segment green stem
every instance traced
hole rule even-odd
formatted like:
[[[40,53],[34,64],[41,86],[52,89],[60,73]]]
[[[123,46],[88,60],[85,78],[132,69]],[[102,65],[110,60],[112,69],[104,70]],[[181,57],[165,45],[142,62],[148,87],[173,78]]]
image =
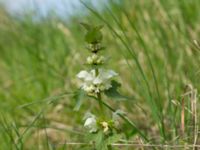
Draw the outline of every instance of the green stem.
[[[112,146],[110,145],[107,146],[108,150],[112,150]]]
[[[101,114],[102,112],[103,119],[105,114],[104,110],[103,103],[101,95],[101,93],[97,93],[97,97],[99,105],[100,111]],[[95,69],[95,76],[97,77],[99,74],[99,70],[97,69]]]
[[[101,97],[101,93],[97,93],[97,95],[99,106],[101,112],[104,113],[103,103]]]
[[[95,69],[95,76],[98,76],[99,72],[98,69]]]

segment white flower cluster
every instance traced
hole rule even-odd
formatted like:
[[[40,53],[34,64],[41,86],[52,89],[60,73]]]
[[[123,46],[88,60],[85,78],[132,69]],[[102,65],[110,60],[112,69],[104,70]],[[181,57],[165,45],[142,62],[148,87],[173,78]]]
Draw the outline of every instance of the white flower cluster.
[[[97,132],[100,129],[102,129],[104,133],[108,132],[112,127],[109,122],[112,122],[116,129],[119,124],[119,118],[118,114],[119,115],[117,111],[113,113],[113,117],[111,121],[107,122],[109,121],[97,121],[96,116],[88,112],[85,116],[84,119],[85,120],[84,127],[89,130],[90,134],[91,133]]]
[[[88,57],[87,60],[87,64],[92,65],[92,64],[96,65],[99,64],[97,65],[102,64],[105,62],[105,57],[104,56],[100,56],[96,54],[92,54],[94,55]]]
[[[88,93],[98,93],[102,91],[107,90],[112,87],[111,83],[111,79],[119,74],[117,74],[117,73],[112,70],[98,69],[98,75],[94,69],[89,72],[84,70],[79,72],[77,75],[77,77],[83,80],[83,82],[81,88]]]

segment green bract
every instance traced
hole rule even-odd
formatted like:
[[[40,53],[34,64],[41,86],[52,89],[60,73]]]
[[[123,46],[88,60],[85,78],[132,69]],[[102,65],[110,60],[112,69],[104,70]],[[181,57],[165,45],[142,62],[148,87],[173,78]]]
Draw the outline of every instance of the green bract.
[[[85,41],[88,43],[92,44],[96,44],[101,42],[103,37],[101,32],[100,30],[104,27],[101,25],[97,26],[93,26],[85,23],[81,23],[81,25],[83,25],[87,31],[86,35],[85,36]]]

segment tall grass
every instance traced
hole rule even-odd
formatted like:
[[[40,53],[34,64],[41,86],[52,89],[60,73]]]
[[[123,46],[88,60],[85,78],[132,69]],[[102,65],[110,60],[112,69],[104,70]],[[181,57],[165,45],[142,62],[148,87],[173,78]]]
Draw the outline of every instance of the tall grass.
[[[81,1],[88,11],[88,13],[84,18],[76,16],[65,22],[58,18],[48,18],[37,22],[33,22],[30,15],[22,20],[18,20],[10,16],[4,11],[1,12],[0,35],[0,85],[0,110],[2,118],[0,122],[0,143],[2,143],[0,149],[38,149],[39,145],[43,145],[45,149],[55,149],[54,145],[67,141],[83,141],[82,119],[80,116],[89,105],[94,105],[94,102],[85,100],[79,112],[73,111],[76,102],[73,98],[73,93],[77,88],[77,82],[75,78],[76,73],[83,67],[84,57],[88,53],[84,50],[83,35],[84,33],[78,23],[83,21],[106,26],[103,30],[104,38],[103,42],[106,46],[105,50],[112,58],[110,67],[114,68],[120,74],[120,78],[122,85],[121,91],[127,95],[134,98],[121,103],[108,101],[112,106],[112,108],[120,108],[127,112],[129,117],[135,128],[129,124],[124,123],[123,127],[126,131],[127,139],[134,140],[139,136],[144,134],[151,143],[158,144],[180,144],[184,143],[193,144],[195,139],[198,135],[197,130],[199,117],[197,108],[197,114],[192,113],[192,104],[199,97],[194,98],[195,92],[199,90],[199,61],[200,63],[199,50],[192,40],[199,40],[199,27],[200,15],[198,12],[200,5],[200,1],[196,0],[186,0],[176,1],[172,0],[134,1],[111,1],[100,12],[87,2]],[[198,100],[194,107],[199,108]],[[193,115],[195,115],[196,121],[192,121]],[[184,117],[184,133],[183,131],[183,122],[181,122]],[[65,144],[61,149],[68,149]],[[196,142],[198,145],[198,138]]]

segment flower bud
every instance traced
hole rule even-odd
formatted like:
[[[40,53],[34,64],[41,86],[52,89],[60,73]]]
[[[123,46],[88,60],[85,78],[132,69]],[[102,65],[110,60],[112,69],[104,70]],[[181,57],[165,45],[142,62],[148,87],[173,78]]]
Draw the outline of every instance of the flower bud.
[[[91,64],[89,65],[94,64],[98,64],[96,65],[100,64],[103,64],[105,60],[104,56],[98,56],[97,54],[93,54],[93,55],[88,57],[87,60],[87,64]]]
[[[88,57],[87,60],[87,64],[93,64],[93,62],[92,57]]]
[[[105,60],[106,59],[102,56],[100,56],[97,61],[97,64],[103,64]]]
[[[92,57],[93,62],[96,62],[99,56],[97,54],[93,54]]]
[[[107,132],[109,130],[109,126],[107,122],[103,121],[102,123],[101,121],[101,124],[103,128],[103,132]]]

